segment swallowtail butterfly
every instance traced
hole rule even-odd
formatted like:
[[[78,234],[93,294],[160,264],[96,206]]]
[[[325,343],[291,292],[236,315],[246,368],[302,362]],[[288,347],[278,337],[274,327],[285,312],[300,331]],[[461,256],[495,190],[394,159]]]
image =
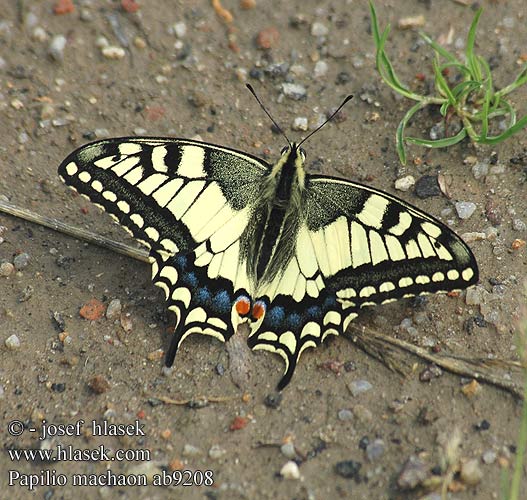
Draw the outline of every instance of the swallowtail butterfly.
[[[328,336],[341,334],[362,308],[422,294],[463,289],[478,282],[478,268],[471,250],[456,234],[442,223],[406,202],[379,190],[343,179],[305,173],[305,151],[294,143],[288,145],[274,165],[250,154],[221,146],[185,139],[146,137],[126,137],[101,140],[81,147],[69,155],[58,168],[63,181],[106,211],[149,249],[153,282],[164,290],[169,309],[176,314],[176,326],[166,357],[166,366],[172,366],[180,344],[189,334],[200,333],[228,342],[241,322],[249,322],[248,347],[279,353],[285,360],[285,372],[278,385],[279,391],[289,383],[301,354],[306,348],[319,346]]]

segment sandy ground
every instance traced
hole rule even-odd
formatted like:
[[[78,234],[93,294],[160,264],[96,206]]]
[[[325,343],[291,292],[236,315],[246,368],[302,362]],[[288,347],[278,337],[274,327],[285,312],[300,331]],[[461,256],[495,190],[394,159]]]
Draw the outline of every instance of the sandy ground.
[[[445,373],[425,383],[419,380],[426,365],[418,362],[407,377],[398,376],[342,338],[334,338],[302,358],[292,382],[277,402],[274,389],[282,371],[281,359],[266,353],[252,355],[244,387],[233,384],[230,367],[235,364],[224,345],[209,338],[190,338],[182,345],[173,375],[164,377],[156,351],[167,347],[172,319],[165,310],[161,291],[152,286],[147,265],[6,215],[1,215],[0,260],[17,265],[17,272],[0,278],[0,456],[1,498],[160,498],[376,498],[439,498],[438,491],[404,490],[401,472],[410,456],[419,457],[418,474],[438,479],[445,459],[445,443],[459,435],[458,462],[465,463],[463,477],[456,475],[448,495],[453,499],[500,499],[500,476],[514,457],[521,406],[510,394],[483,384],[477,396],[467,397],[460,389],[471,381]],[[74,148],[97,137],[142,134],[196,138],[245,150],[273,161],[284,145],[243,84],[246,77],[292,139],[306,133],[291,130],[294,117],[307,117],[312,124],[350,93],[356,95],[337,123],[330,124],[307,143],[308,170],[358,180],[400,196],[450,224],[458,233],[487,232],[488,237],[470,243],[478,261],[484,305],[467,305],[464,293],[457,297],[433,296],[417,307],[407,300],[365,312],[357,324],[442,352],[486,358],[516,358],[514,331],[525,299],[526,247],[512,251],[513,240],[525,240],[527,139],[525,131],[495,148],[473,148],[468,142],[444,151],[409,148],[410,162],[404,169],[398,163],[393,140],[397,124],[410,103],[394,96],[376,74],[367,3],[358,1],[284,2],[256,0],[256,6],[244,11],[236,0],[223,2],[233,15],[231,24],[220,18],[208,1],[142,2],[138,13],[126,13],[115,0],[76,2],[74,13],[54,15],[52,2],[2,1],[0,25],[0,195],[15,204],[128,243],[128,236],[93,205],[68,191],[55,174],[60,161]],[[516,74],[527,43],[524,1],[512,1],[483,3],[477,50],[493,63],[497,85],[504,86]],[[426,31],[434,38],[451,36],[452,46],[463,42],[474,11],[455,2],[400,1],[376,2],[381,24],[422,13]],[[418,90],[431,81],[431,58],[414,30],[393,29],[388,47],[402,79]],[[394,192],[394,180],[405,175],[421,176],[444,174],[450,195],[419,199],[411,192]],[[106,450],[110,457],[53,462],[13,457],[13,450],[52,448]],[[117,298],[123,307],[121,319],[87,321],[78,312],[92,297],[106,304]],[[307,98],[297,101],[281,95],[284,81],[305,85]],[[105,421],[130,434],[125,436],[93,436],[92,421],[99,425]],[[477,180],[464,159],[491,160],[489,174]],[[145,474],[150,486],[103,486],[110,474],[130,482]],[[452,205],[457,201],[475,202],[477,208],[471,217],[461,221]],[[125,52],[114,60],[101,54],[101,37]],[[299,465],[299,479],[286,479],[279,473],[290,459]],[[413,133],[427,134],[437,116],[423,114]],[[65,48],[50,58],[49,47],[56,35],[64,35]],[[523,88],[512,100],[524,113],[527,93]],[[44,418],[47,431],[68,434],[39,440]],[[368,381],[372,389],[353,396],[358,381]],[[4,341],[15,334],[21,346],[11,351]],[[119,461],[117,450],[141,450]],[[79,487],[74,480],[98,480],[96,485]],[[168,400],[195,401],[193,405],[164,404]],[[154,476],[165,480],[166,486],[152,486]],[[41,484],[29,491],[30,475]],[[65,323],[59,328],[53,314]]]

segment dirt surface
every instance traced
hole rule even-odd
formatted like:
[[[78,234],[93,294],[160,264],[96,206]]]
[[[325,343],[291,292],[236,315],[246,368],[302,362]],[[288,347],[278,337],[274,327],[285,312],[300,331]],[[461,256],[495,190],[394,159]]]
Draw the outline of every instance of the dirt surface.
[[[156,351],[167,347],[173,319],[165,310],[162,292],[151,284],[147,265],[20,220],[1,214],[0,260],[17,265],[16,273],[0,277],[0,498],[206,498],[210,499],[439,498],[439,490],[408,489],[413,479],[400,474],[410,456],[418,457],[416,484],[426,475],[440,482],[446,443],[459,436],[455,467],[464,464],[450,484],[449,499],[500,499],[500,474],[514,458],[521,405],[509,394],[485,384],[470,398],[461,391],[469,381],[443,372],[422,383],[424,364],[413,358],[414,370],[406,378],[395,374],[341,337],[303,355],[292,382],[278,399],[273,390],[282,372],[282,360],[268,353],[251,354],[243,388],[233,384],[227,347],[212,339],[192,336],[182,345],[173,374],[165,377]],[[399,196],[449,223],[458,233],[483,232],[486,236],[470,243],[479,263],[482,304],[466,304],[466,296],[432,296],[423,304],[402,301],[365,312],[357,323],[424,347],[463,356],[516,359],[514,331],[525,299],[526,246],[512,250],[514,240],[525,240],[527,139],[525,131],[492,149],[462,144],[444,151],[411,148],[408,167],[399,167],[394,145],[395,127],[410,103],[394,96],[376,74],[367,2],[354,1],[257,2],[244,11],[237,0],[223,2],[234,18],[228,24],[208,2],[172,1],[141,2],[137,13],[126,13],[117,1],[76,1],[73,13],[56,15],[51,2],[3,1],[0,23],[0,195],[15,204],[122,241],[131,241],[107,216],[63,186],[55,171],[69,151],[97,137],[141,134],[195,138],[240,149],[274,161],[285,144],[244,86],[246,77],[292,139],[306,134],[291,129],[295,117],[307,117],[312,126],[349,93],[356,95],[341,116],[306,143],[309,171],[361,181]],[[378,1],[377,9],[382,27],[389,21],[394,27],[387,47],[402,79],[415,89],[431,83],[431,56],[414,31],[394,28],[401,17],[423,14],[425,31],[436,39],[452,30],[451,48],[464,41],[474,10],[454,2]],[[483,2],[477,50],[493,63],[498,87],[509,83],[520,67],[518,60],[525,57],[527,31],[524,0]],[[55,449],[59,446],[98,451],[104,444],[111,460],[46,461],[12,457],[12,450]],[[418,178],[439,173],[446,177],[449,194],[424,199],[394,190],[394,180],[408,174]],[[94,298],[106,305],[117,298],[122,306],[121,316],[90,321],[79,316],[80,308]],[[172,471],[191,470],[183,479],[200,483],[200,471],[212,471],[213,486],[152,486],[154,475],[179,479]],[[92,436],[92,422],[129,425],[130,436]],[[108,471],[130,481],[145,473],[150,486],[104,486]],[[306,98],[297,101],[282,95],[284,81],[306,86]],[[490,161],[488,174],[476,180],[465,158]],[[456,201],[474,202],[477,210],[463,221],[453,208]],[[439,117],[424,113],[413,132],[426,134]],[[72,434],[39,441],[43,418],[49,428]],[[64,35],[65,48],[51,57],[48,50],[55,36]],[[148,450],[131,460],[117,460],[118,450]],[[513,103],[525,114],[526,90],[513,94]],[[9,435],[8,422],[21,421],[22,435]],[[94,486],[74,486],[75,474],[96,482]],[[102,37],[120,50],[101,53]],[[356,395],[357,381],[368,381],[372,388]],[[15,334],[21,345],[10,350],[4,342]],[[299,465],[299,479],[282,477],[296,472],[289,459]],[[26,474],[41,482],[30,492]],[[191,405],[163,403],[172,400],[195,402]]]

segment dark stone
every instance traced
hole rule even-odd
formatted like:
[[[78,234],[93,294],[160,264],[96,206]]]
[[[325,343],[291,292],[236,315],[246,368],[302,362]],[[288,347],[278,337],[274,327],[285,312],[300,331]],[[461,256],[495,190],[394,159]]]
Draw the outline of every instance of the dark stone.
[[[280,393],[274,393],[266,396],[264,400],[264,404],[268,407],[273,409],[277,409],[280,405],[282,400],[282,394]]]
[[[419,198],[423,199],[435,196],[440,196],[441,192],[438,182],[437,175],[425,175],[418,179],[415,185],[415,193]]]
[[[362,463],[351,460],[347,460],[339,462],[335,465],[335,472],[342,477],[350,479],[358,480],[360,475],[358,475],[362,465]]]

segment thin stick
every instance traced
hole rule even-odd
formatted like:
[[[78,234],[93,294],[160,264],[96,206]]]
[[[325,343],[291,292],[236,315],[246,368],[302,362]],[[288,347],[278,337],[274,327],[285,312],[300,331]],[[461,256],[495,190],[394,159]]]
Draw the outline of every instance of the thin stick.
[[[524,395],[523,386],[497,373],[490,365],[499,365],[509,370],[515,370],[523,368],[520,362],[505,360],[488,360],[480,358],[462,358],[446,354],[440,355],[433,354],[422,348],[398,339],[381,334],[368,329],[355,327],[352,332],[345,333],[345,336],[368,354],[379,360],[389,368],[400,373],[405,373],[403,369],[394,362],[393,348],[408,352],[436,365],[452,373],[467,377],[499,387],[511,393],[519,399],[523,399]],[[386,346],[382,350],[381,345]]]
[[[149,262],[148,257],[148,251],[137,248],[112,240],[100,235],[87,230],[75,227],[58,220],[40,215],[26,209],[23,209],[4,201],[0,200],[0,211],[13,216],[21,218],[30,222],[50,228],[56,231],[85,241],[143,262]]]

